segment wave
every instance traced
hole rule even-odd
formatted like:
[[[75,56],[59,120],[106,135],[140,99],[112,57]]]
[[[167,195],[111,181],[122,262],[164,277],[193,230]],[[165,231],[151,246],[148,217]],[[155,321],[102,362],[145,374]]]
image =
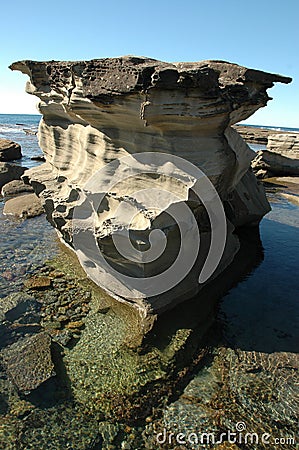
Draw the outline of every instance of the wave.
[[[2,126],[0,124],[0,133],[24,133],[23,129],[21,128],[12,127]]]
[[[286,132],[284,131],[299,133],[299,128],[289,127],[270,126],[262,125],[252,125],[240,123],[240,125],[243,125],[248,127],[264,129],[276,131]]]
[[[38,130],[39,129],[35,126],[32,126],[24,124],[24,125],[25,126],[21,125],[10,126],[6,124],[0,124],[0,134],[5,134],[5,135],[9,133],[14,134],[24,134],[27,132],[24,130],[28,130],[32,132],[37,132]]]

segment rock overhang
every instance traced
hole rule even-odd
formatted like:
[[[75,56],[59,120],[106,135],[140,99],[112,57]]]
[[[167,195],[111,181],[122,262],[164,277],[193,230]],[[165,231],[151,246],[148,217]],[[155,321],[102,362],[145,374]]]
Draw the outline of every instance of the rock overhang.
[[[290,78],[244,67],[224,61],[205,61],[189,63],[169,63],[143,57],[125,56],[125,57],[73,62],[65,61],[36,62],[28,60],[14,63],[10,66],[12,70],[20,70],[31,78],[26,92],[37,95],[41,100],[39,108],[43,116],[39,129],[40,145],[46,156],[46,163],[26,173],[26,177],[44,201],[49,220],[55,227],[66,244],[73,246],[72,214],[78,203],[78,198],[72,193],[83,190],[89,178],[114,160],[131,155],[147,152],[162,153],[180,157],[202,169],[212,182],[226,208],[228,225],[227,247],[219,272],[230,264],[239,247],[237,235],[233,231],[244,225],[257,224],[269,208],[263,189],[256,181],[250,170],[253,153],[238,134],[229,126],[245,119],[261,107],[265,106],[269,98],[267,91],[275,82],[290,83]],[[126,183],[112,194],[107,192],[108,213],[100,212],[97,232],[102,245],[113,263],[124,267],[124,260],[112,250],[112,239],[120,219],[116,213],[117,207],[132,190],[132,186]],[[201,262],[178,288],[151,299],[146,296],[136,302],[145,314],[166,309],[200,291],[196,280]],[[200,202],[188,199],[200,229],[205,221]],[[161,229],[169,225],[167,220],[163,223],[166,210],[162,209],[150,223],[158,222]],[[148,219],[138,229],[144,236],[136,235],[136,240],[148,239],[149,225]],[[133,187],[148,187],[152,181],[151,177],[138,177]],[[134,303],[126,289],[118,296],[104,286],[107,291],[122,301]],[[126,269],[133,274],[146,272],[143,266],[129,263]],[[163,189],[163,178],[161,174],[155,178],[155,186]],[[169,234],[175,244],[178,235],[174,232]],[[134,227],[127,223],[127,231],[134,233]],[[172,173],[168,174],[175,179],[176,169],[175,164]],[[172,191],[178,190],[175,182],[171,184]],[[206,232],[207,243],[210,238]]]

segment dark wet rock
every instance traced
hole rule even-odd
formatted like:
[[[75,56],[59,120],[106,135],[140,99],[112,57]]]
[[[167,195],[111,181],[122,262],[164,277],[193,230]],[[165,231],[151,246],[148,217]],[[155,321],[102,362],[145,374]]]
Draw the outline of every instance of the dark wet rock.
[[[22,167],[18,165],[10,163],[4,162],[0,162],[0,190],[6,184],[11,181],[16,180],[20,180],[22,176],[27,169],[26,167]]]
[[[33,192],[33,187],[27,184],[26,184],[21,180],[13,180],[6,184],[2,187],[1,193],[4,197],[7,196],[13,196],[26,192]]]
[[[55,375],[54,366],[51,357],[51,337],[46,333],[39,333],[39,334],[26,337],[7,347],[1,351],[1,357],[3,365],[9,377],[21,392],[27,393],[35,389],[45,381]]]
[[[42,408],[33,410],[23,418],[19,419],[13,418],[1,419],[1,423],[0,444],[1,450],[34,450],[102,450],[101,441],[97,445],[98,437],[98,420],[85,414],[83,410],[78,407],[71,404],[63,404],[55,407]]]
[[[45,162],[46,160],[44,156],[42,155],[37,155],[39,156],[35,156],[31,157],[31,160],[41,162]]]
[[[23,292],[19,293],[19,292],[10,295],[4,298],[0,299],[0,322],[6,320],[13,321],[20,317],[20,315],[25,313],[29,308],[32,302],[35,302],[35,298]]]
[[[23,131],[28,135],[37,135],[38,131],[39,130],[35,130],[24,128],[23,127]]]
[[[7,200],[4,207],[3,212],[4,215],[12,215],[17,217],[26,219],[41,215],[45,212],[40,200],[35,193],[27,194],[15,197]]]
[[[0,139],[0,161],[5,162],[16,160],[21,158],[22,156],[21,149],[20,145],[12,141],[5,139]]]
[[[26,288],[31,289],[41,289],[48,288],[50,287],[52,282],[50,277],[44,276],[32,276],[32,277],[24,281],[24,284]]]
[[[17,341],[21,337],[26,335],[35,333],[40,331],[40,315],[41,305],[35,298],[23,292],[19,292],[10,295],[4,298],[0,299],[0,349]]]

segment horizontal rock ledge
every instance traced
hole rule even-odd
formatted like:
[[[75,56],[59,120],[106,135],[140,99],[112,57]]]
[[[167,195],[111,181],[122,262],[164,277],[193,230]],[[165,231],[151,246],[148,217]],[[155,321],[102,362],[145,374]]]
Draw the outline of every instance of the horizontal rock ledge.
[[[249,166],[255,154],[231,126],[249,117],[270,99],[266,91],[276,82],[289,83],[290,78],[243,67],[223,61],[207,61],[184,63],[169,63],[142,57],[126,56],[124,57],[75,62],[61,61],[39,62],[27,60],[13,63],[10,67],[29,76],[26,91],[40,98],[39,110],[43,117],[39,126],[39,143],[46,159],[45,163],[26,172],[23,178],[30,183],[43,202],[49,220],[67,245],[76,250],[80,261],[89,276],[112,296],[137,308],[143,317],[164,311],[200,292],[202,285],[197,280],[206,261],[212,236],[209,217],[201,199],[193,193],[201,178],[193,176],[181,167],[176,158],[180,158],[204,172],[216,190],[224,207],[227,229],[226,243],[222,258],[208,283],[217,283],[217,276],[230,265],[239,248],[238,228],[246,226],[256,226],[270,208],[263,188],[257,181]],[[166,270],[177,258],[180,246],[188,242],[190,230],[199,229],[201,241],[200,251],[183,278],[178,275],[176,284],[155,295],[136,289],[134,284],[121,282],[115,272],[139,279],[153,277]],[[182,234],[169,212],[185,205],[192,211],[191,216],[179,222],[185,226]],[[145,258],[151,248],[151,233],[153,229],[160,245],[156,253],[162,248],[167,237],[165,252],[150,262]],[[131,238],[130,260],[115,247],[115,240],[124,242],[127,235]],[[101,189],[88,205],[91,177],[101,184]],[[114,272],[101,265],[97,266],[97,257],[94,253],[94,240],[98,250]],[[77,234],[83,232],[85,247],[79,250],[73,241]],[[74,213],[79,209],[81,214],[78,228],[74,227]],[[148,151],[154,154],[147,164],[140,162]],[[124,166],[121,157],[133,157],[132,165]],[[141,200],[137,193],[147,189],[148,199]],[[161,154],[169,155],[169,163],[161,162]],[[100,194],[104,198],[101,207],[95,204]],[[168,203],[162,199],[165,192],[171,192]],[[128,220],[128,211],[132,211],[134,220]],[[198,243],[194,239],[187,253]],[[89,207],[93,200],[96,212]],[[151,208],[145,205],[151,199]]]

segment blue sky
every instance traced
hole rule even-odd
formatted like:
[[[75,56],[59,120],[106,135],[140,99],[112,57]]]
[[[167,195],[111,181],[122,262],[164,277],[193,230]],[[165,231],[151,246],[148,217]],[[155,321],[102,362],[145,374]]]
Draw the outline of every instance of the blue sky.
[[[233,0],[219,1],[183,0],[119,1],[71,1],[67,0],[33,1],[14,0],[3,2],[1,6],[1,19],[0,36],[1,40],[0,65],[0,113],[35,113],[36,98],[24,93],[26,76],[10,70],[6,67],[14,61],[25,59],[42,60],[77,60],[118,56],[128,54],[147,56],[168,61],[195,61],[207,59],[222,59],[246,66],[293,77],[292,85],[278,85],[269,91],[274,100],[246,121],[253,124],[299,127],[299,35],[298,31],[299,1],[255,0],[244,2]]]

